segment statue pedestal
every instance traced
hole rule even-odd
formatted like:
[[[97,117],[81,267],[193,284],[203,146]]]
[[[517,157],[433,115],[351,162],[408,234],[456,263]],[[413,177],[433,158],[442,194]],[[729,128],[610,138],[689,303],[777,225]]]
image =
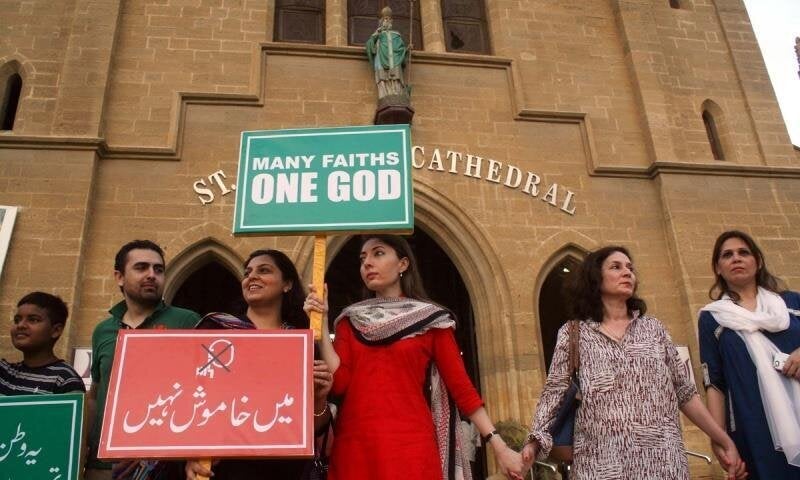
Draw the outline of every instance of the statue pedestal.
[[[387,95],[379,100],[374,119],[374,125],[393,124],[411,124],[414,112],[410,105],[410,98],[406,95]]]
[[[391,124],[411,124],[414,113],[414,110],[408,106],[394,106],[390,105],[379,109],[375,112],[374,125]]]

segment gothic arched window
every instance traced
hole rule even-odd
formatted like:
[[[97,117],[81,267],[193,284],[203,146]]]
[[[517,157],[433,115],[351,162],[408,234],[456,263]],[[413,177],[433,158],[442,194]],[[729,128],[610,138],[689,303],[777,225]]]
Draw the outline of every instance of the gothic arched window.
[[[445,40],[447,51],[454,52],[490,54],[490,46],[485,9],[483,0],[441,0],[441,6]]]
[[[8,78],[3,93],[2,104],[0,104],[0,119],[2,123],[0,130],[12,130],[16,116],[22,89],[22,77],[17,73],[13,73]]]
[[[714,160],[725,160],[722,146],[714,117],[709,110],[704,110],[702,113],[702,118],[705,128],[712,153]]]
[[[570,301],[565,292],[565,285],[569,283],[575,275],[580,264],[580,260],[571,254],[566,256],[556,263],[547,275],[539,293],[539,312],[541,340],[546,369],[548,370],[554,353],[557,333],[560,327],[569,320],[569,314],[567,306]]]

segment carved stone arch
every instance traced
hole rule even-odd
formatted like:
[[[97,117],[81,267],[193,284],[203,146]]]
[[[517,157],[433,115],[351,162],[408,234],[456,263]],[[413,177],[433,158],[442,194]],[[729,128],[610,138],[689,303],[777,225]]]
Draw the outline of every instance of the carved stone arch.
[[[480,380],[484,399],[491,409],[492,418],[523,418],[529,415],[528,411],[522,411],[520,407],[517,371],[518,346],[515,342],[512,323],[514,317],[513,306],[509,293],[510,289],[506,275],[487,235],[459,206],[420,179],[414,179],[415,207],[415,224],[437,243],[448,256],[458,271],[468,291],[474,316],[478,355],[480,359]],[[311,238],[304,243],[296,264],[305,279],[310,281],[313,259],[313,243]],[[328,238],[326,261],[328,266],[353,235],[336,235]]]
[[[15,55],[12,56],[0,57],[0,79],[5,85],[5,80],[11,75],[15,73],[20,75],[24,81],[30,78],[32,72],[33,74],[31,65],[24,59]]]
[[[185,231],[179,236],[171,236],[169,241],[163,245],[167,259],[167,280],[165,286],[164,297],[169,303],[186,279],[199,269],[215,260],[238,278],[241,273],[241,266],[244,259],[238,252],[244,251],[243,243],[246,239],[231,236],[230,229],[214,222],[207,222],[195,226]],[[227,244],[218,239],[228,239]]]
[[[541,263],[534,265],[534,267],[538,273],[537,277],[536,290],[540,288],[546,274],[558,261],[566,255],[572,253],[584,256],[589,252],[600,247],[600,245],[595,239],[584,234],[573,230],[561,230],[544,240],[536,247],[534,258],[542,259]]]
[[[556,324],[549,324],[547,319],[542,318],[543,314],[542,310],[543,300],[560,296],[561,291],[552,291],[554,277],[563,274],[559,270],[564,269],[563,276],[566,281],[576,270],[569,271],[578,267],[591,249],[573,242],[568,242],[549,256],[539,269],[535,286],[533,311],[535,312],[535,339],[539,347],[537,356],[540,366],[542,380],[546,377],[548,364],[548,355],[552,355],[554,345],[555,334],[566,317],[560,316],[553,320]],[[545,331],[550,336],[546,338]]]
[[[210,263],[215,262],[221,265],[235,277],[240,278],[244,258],[212,237],[208,237],[201,240],[185,249],[169,262],[168,270],[169,274],[164,291],[165,299],[169,304],[180,287],[196,271]]]
[[[492,410],[492,418],[522,418],[530,413],[521,411],[519,402],[518,355],[519,347],[515,339],[513,324],[514,309],[507,277],[496,253],[493,249],[490,238],[479,225],[475,224],[461,207],[420,179],[415,179],[415,221],[448,255],[459,272],[469,293],[472,303],[483,394],[485,400]]]
[[[570,255],[581,259],[589,252],[596,249],[601,245],[595,239],[574,230],[561,230],[544,240],[536,247],[532,257],[541,260],[531,266],[531,271],[536,273],[536,279],[532,293],[531,304],[534,313],[533,330],[536,334],[537,345],[543,346],[541,335],[542,327],[539,311],[541,290],[547,277],[554,267],[558,265],[561,260]],[[540,372],[546,377],[546,364],[544,354],[540,347],[537,357]]]

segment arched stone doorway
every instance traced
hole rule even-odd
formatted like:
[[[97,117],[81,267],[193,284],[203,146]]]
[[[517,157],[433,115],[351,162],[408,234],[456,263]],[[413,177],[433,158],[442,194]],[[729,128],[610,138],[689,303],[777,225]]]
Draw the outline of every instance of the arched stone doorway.
[[[539,313],[542,350],[544,355],[545,367],[548,371],[553,355],[558,331],[561,326],[569,320],[568,300],[564,290],[566,285],[573,280],[580,262],[574,255],[564,255],[561,259],[555,262],[545,278],[539,294]]]
[[[456,338],[461,350],[466,370],[476,388],[480,391],[480,375],[478,361],[473,309],[469,293],[456,267],[447,254],[430,235],[418,226],[413,235],[406,237],[419,263],[420,272],[427,292],[433,300],[452,310],[458,319]],[[329,287],[330,320],[335,319],[344,307],[362,299],[362,283],[359,272],[360,237],[355,236],[349,239],[336,254],[327,269],[325,280]],[[478,447],[474,468],[474,478],[486,478],[486,466],[485,453]]]
[[[221,264],[213,261],[199,268],[186,279],[175,294],[172,300],[172,305],[189,309],[196,312],[202,316],[211,312],[240,313],[243,309],[243,302],[241,298],[241,288],[239,280]]]
[[[177,256],[168,266],[168,280],[165,290],[164,296],[168,303],[195,311],[202,316],[209,312],[218,311],[236,314],[245,311],[241,295],[240,273],[242,260],[233,252],[213,239],[206,239],[191,246]]]

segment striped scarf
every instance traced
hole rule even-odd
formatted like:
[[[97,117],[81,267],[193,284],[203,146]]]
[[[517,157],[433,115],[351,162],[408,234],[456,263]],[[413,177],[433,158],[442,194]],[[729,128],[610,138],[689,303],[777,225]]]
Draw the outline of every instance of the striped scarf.
[[[348,318],[357,338],[366,345],[386,345],[396,341],[421,335],[434,328],[455,328],[455,321],[449,311],[435,304],[408,298],[372,298],[352,305],[344,309],[334,323],[336,324],[343,318]],[[448,394],[446,386],[433,362],[427,375],[431,386],[431,412],[436,434],[443,480],[472,480],[470,464],[461,445],[461,422],[454,403]]]

